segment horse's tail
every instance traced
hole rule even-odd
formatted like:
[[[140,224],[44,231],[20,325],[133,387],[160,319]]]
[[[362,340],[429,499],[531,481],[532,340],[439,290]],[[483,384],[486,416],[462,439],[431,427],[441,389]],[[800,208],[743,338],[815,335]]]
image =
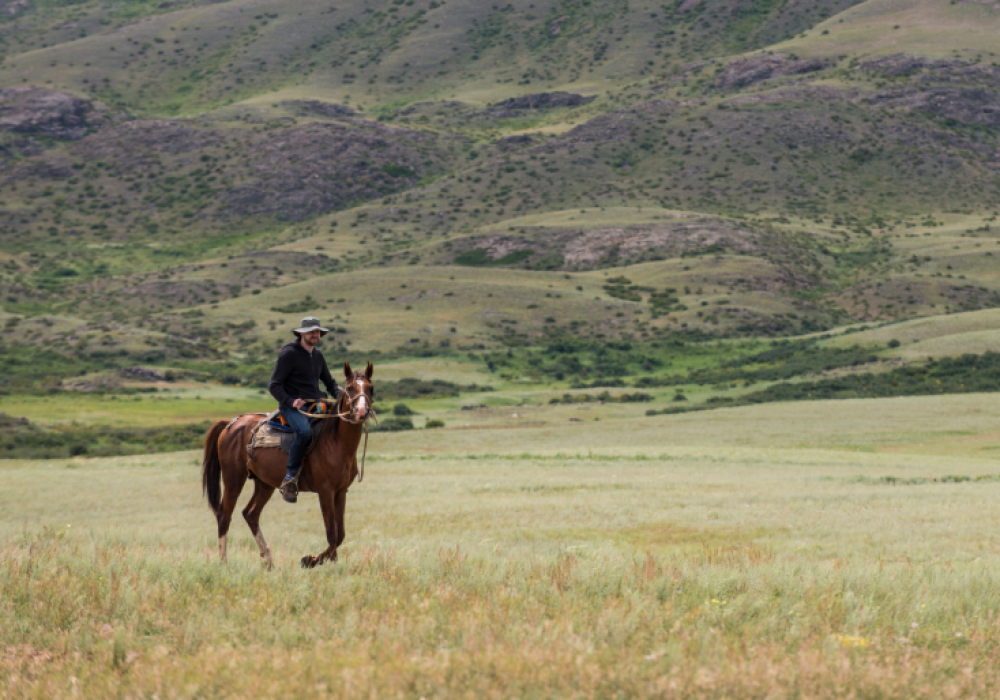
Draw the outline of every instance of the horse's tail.
[[[228,421],[222,420],[212,425],[207,434],[204,451],[202,476],[203,492],[206,496],[211,510],[218,516],[221,511],[221,465],[218,442],[221,435],[228,425]]]

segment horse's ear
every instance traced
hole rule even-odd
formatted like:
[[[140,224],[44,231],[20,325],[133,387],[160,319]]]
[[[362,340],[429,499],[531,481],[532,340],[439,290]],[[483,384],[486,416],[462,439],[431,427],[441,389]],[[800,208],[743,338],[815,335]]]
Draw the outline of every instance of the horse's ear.
[[[370,380],[372,378],[374,369],[372,363],[368,360],[365,373],[367,378]]]
[[[350,367],[349,362],[345,361],[344,366],[344,372],[345,376],[349,381],[353,377],[353,373]]]

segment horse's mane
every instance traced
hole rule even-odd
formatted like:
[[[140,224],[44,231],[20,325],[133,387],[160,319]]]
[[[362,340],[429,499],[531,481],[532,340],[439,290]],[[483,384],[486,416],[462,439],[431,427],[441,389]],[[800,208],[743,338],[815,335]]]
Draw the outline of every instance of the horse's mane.
[[[323,420],[324,424],[320,437],[323,437],[328,431],[332,431],[333,440],[336,441],[340,420],[339,415],[333,418]],[[343,398],[346,394],[346,391],[341,393],[341,398],[336,401],[333,411],[337,414],[342,413],[341,406],[343,402]]]

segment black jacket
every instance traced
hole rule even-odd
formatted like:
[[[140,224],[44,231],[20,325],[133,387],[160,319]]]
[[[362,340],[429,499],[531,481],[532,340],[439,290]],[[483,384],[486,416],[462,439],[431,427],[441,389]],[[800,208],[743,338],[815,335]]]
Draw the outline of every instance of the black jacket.
[[[333,398],[339,396],[339,388],[329,371],[324,357],[317,347],[310,354],[300,343],[298,339],[285,345],[280,352],[275,365],[269,385],[270,394],[282,405],[291,407],[295,399],[314,400],[326,398],[326,395],[319,391],[319,383],[321,379]]]

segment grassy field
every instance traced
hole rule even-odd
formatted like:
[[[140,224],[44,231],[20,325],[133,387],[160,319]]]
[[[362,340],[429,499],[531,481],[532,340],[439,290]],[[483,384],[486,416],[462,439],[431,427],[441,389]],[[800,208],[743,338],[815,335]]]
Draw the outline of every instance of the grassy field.
[[[548,697],[992,697],[998,690],[997,501],[1000,397],[984,395],[774,405],[678,416],[616,418],[613,411],[588,424],[567,422],[575,407],[548,407],[480,417],[479,424],[372,437],[366,481],[351,490],[341,562],[306,572],[295,562],[323,546],[318,507],[309,496],[293,508],[275,500],[262,522],[277,559],[275,572],[262,571],[251,535],[236,518],[227,567],[217,563],[213,520],[199,494],[199,454],[192,452],[98,460],[4,461],[0,494],[0,693],[5,697]]]
[[[374,0],[342,2],[40,0],[0,4],[0,75],[5,183],[0,221],[0,698],[406,697],[964,698],[1000,695],[999,395],[999,367],[1000,281],[997,265],[998,5],[964,0],[677,0],[664,4],[618,0]],[[273,408],[265,388],[275,354],[303,315],[318,315],[332,331],[321,345],[331,366],[374,360],[379,415],[410,414],[414,430],[372,433],[366,481],[351,490],[341,562],[304,572],[297,560],[326,546],[314,497],[292,508],[275,499],[263,521],[278,566],[263,572],[250,532],[235,518],[227,567],[218,565],[214,521],[200,493],[200,454],[188,449],[210,421]],[[19,87],[67,91],[87,101],[18,123]],[[548,107],[511,106],[510,98],[564,89],[588,98]],[[87,127],[72,135],[62,128],[80,116]]]

